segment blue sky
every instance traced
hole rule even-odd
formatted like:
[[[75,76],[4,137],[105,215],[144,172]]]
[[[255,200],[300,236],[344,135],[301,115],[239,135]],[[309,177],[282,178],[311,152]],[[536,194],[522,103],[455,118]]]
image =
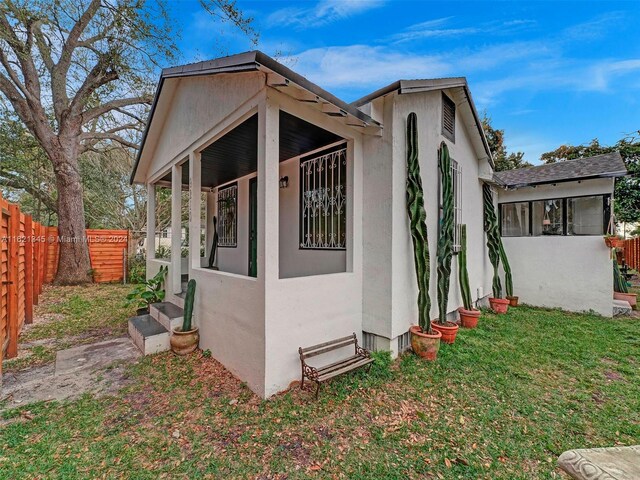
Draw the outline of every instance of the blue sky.
[[[467,76],[478,110],[487,112],[495,126],[504,130],[509,151],[524,151],[526,160],[536,164],[540,154],[565,143],[586,143],[597,136],[603,144],[612,144],[625,135],[640,129],[640,2],[592,1],[573,2],[545,1],[534,2],[506,1],[494,2],[369,0],[251,1],[237,0],[238,7],[255,18],[255,27],[260,33],[259,49],[278,58],[290,67],[346,101],[351,101],[398,79]],[[182,37],[178,42],[184,61],[194,61],[245,51],[251,48],[250,42],[229,25],[221,25],[202,11],[197,1],[172,1],[171,8],[182,26]]]

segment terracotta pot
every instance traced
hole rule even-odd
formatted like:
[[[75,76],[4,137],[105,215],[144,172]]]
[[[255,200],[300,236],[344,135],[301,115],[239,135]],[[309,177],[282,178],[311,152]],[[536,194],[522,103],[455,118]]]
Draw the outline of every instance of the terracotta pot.
[[[509,303],[510,303],[508,299],[494,298],[490,297],[489,299],[490,305],[493,311],[498,314],[506,314],[508,310]]]
[[[637,294],[631,293],[626,293],[614,292],[614,299],[619,300],[627,301],[629,304],[634,310],[637,309]]]
[[[457,324],[447,321],[443,326],[435,321],[432,321],[432,329],[438,331],[442,334],[441,341],[448,344],[453,344],[455,340],[459,327]]]
[[[411,345],[414,352],[420,357],[433,362],[436,359],[440,344],[440,340],[442,335],[439,331],[436,331],[432,334],[423,333],[421,328],[418,326],[411,326],[410,331]]]
[[[197,348],[199,340],[199,329],[196,327],[191,330],[183,332],[180,327],[174,329],[170,339],[171,350],[178,355],[186,355],[192,352]]]
[[[604,240],[607,247],[612,248],[623,248],[625,243],[623,239],[616,237],[604,237]]]
[[[467,310],[461,307],[458,310],[462,327],[467,328],[476,328],[479,318],[481,314],[480,310]]]
[[[519,298],[518,296],[507,296],[506,299],[509,300],[509,305],[512,307],[517,307]]]

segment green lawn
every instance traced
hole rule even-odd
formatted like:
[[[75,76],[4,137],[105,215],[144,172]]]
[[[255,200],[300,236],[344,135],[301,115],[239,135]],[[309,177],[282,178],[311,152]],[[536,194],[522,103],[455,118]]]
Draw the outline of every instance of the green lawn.
[[[212,359],[199,354],[184,359],[165,354],[146,358],[131,367],[132,384],[115,397],[97,399],[88,396],[72,403],[35,405],[4,413],[5,420],[17,419],[0,428],[0,478],[136,478],[294,479],[305,478],[390,479],[422,478],[521,479],[562,477],[554,462],[560,453],[570,448],[633,444],[640,442],[640,320],[606,319],[595,316],[519,307],[503,317],[484,313],[478,329],[461,331],[454,346],[442,346],[437,363],[427,363],[408,353],[392,364],[381,354],[370,374],[361,372],[339,378],[325,388],[316,402],[311,392],[295,390],[266,401],[261,401]]]

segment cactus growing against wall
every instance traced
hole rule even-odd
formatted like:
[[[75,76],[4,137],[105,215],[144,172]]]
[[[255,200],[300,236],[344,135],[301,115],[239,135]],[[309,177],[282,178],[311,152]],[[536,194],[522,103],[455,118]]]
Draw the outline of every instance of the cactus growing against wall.
[[[498,270],[499,269],[501,241],[498,229],[498,225],[493,202],[493,198],[490,186],[487,184],[483,184],[484,221],[484,227],[487,237],[487,245],[489,258],[493,268],[493,272],[492,289],[494,298],[502,298],[502,287]]]
[[[184,312],[183,319],[182,332],[186,332],[192,330],[192,318],[193,312],[195,291],[196,287],[196,283],[195,279],[190,279],[187,285],[187,289],[185,297],[184,306]]]
[[[502,262],[503,268],[505,272],[505,285],[506,297],[513,297],[513,284],[511,268],[506,255],[501,237],[500,238],[499,250],[500,254],[500,258]]]
[[[619,268],[615,254],[613,256],[613,267],[614,287],[614,291],[620,293],[629,293],[629,291],[627,283]]]
[[[430,311],[431,303],[429,292],[430,262],[428,244],[426,220],[426,214],[424,206],[424,194],[422,186],[420,171],[418,149],[417,116],[413,112],[408,115],[407,122],[407,182],[406,187],[407,211],[410,223],[410,231],[412,239],[414,255],[414,261],[418,286],[418,325],[422,328],[423,332],[432,333],[430,318]]]
[[[464,308],[471,311],[473,307],[472,302],[472,298],[469,283],[467,264],[467,234],[466,225],[463,223],[460,227],[460,244],[461,248],[458,254],[458,266],[459,282]]]
[[[438,287],[437,296],[439,312],[439,324],[445,324],[446,320],[448,297],[450,284],[451,264],[453,253],[454,229],[454,203],[453,182],[451,168],[451,161],[447,145],[442,141],[439,151],[439,159],[438,163],[440,173],[442,193],[442,218],[440,226],[440,232],[437,249],[437,275]]]

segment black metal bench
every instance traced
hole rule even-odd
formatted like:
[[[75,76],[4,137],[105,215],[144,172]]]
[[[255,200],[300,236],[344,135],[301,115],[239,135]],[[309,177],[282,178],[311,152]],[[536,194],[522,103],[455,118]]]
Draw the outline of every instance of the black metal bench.
[[[304,388],[305,377],[311,381],[316,382],[317,386],[315,396],[317,399],[321,383],[339,375],[367,365],[369,369],[374,360],[371,356],[370,352],[358,345],[356,334],[351,335],[327,342],[304,348],[300,347],[299,352],[301,363],[302,373],[300,389]],[[330,352],[350,345],[354,345],[354,354],[338,361],[319,367],[314,367],[306,363],[306,359]]]

